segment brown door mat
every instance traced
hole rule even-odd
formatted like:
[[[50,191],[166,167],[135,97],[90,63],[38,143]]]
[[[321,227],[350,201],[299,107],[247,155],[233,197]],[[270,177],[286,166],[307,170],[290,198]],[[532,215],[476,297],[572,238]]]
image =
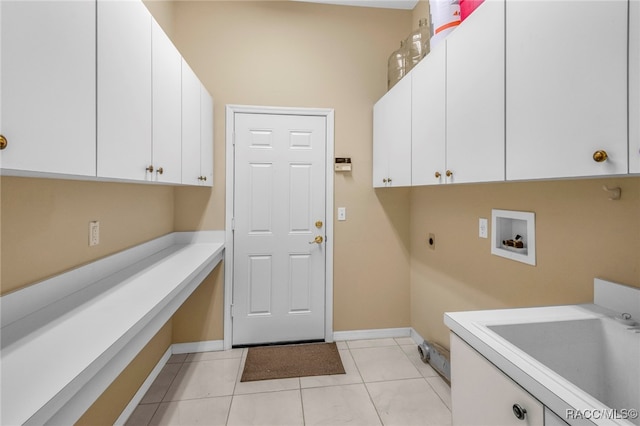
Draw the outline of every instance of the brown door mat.
[[[241,382],[321,375],[346,374],[339,353],[335,343],[315,343],[311,344],[276,346],[253,347],[249,348],[242,376]]]

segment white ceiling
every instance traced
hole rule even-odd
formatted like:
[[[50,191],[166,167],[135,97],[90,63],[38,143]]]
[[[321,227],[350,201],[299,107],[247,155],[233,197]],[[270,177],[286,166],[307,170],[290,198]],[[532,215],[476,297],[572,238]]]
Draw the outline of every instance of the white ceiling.
[[[370,7],[394,9],[398,9],[413,10],[419,0],[295,0],[299,1],[319,3],[340,5],[353,6]]]

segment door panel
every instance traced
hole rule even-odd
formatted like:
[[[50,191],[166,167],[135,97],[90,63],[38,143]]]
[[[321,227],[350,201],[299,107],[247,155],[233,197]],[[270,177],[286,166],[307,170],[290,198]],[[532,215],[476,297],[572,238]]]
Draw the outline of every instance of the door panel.
[[[315,228],[316,220],[325,223],[326,121],[325,117],[266,114],[235,114],[234,243],[233,326],[233,345],[237,345],[320,339],[324,339],[325,293],[325,227]],[[323,237],[323,242],[314,242],[315,237]]]

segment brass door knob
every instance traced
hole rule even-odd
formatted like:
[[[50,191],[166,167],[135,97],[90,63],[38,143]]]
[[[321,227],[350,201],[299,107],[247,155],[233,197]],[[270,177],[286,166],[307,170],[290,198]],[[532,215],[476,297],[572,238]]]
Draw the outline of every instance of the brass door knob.
[[[597,150],[593,155],[593,160],[600,163],[606,161],[608,158],[608,154],[603,150]]]
[[[321,221],[316,221],[315,224],[316,228],[321,228],[323,226],[323,222]]]
[[[323,237],[321,236],[316,236],[313,241],[309,242],[309,244],[321,244],[323,241]]]
[[[0,150],[4,150],[7,147],[8,143],[7,139],[2,135],[0,133]]]
[[[453,174],[453,172],[449,170],[446,171],[446,176],[449,177],[451,177]]]
[[[163,174],[163,168],[161,167],[157,169],[156,172],[161,175]]]
[[[145,170],[151,173],[152,172],[154,171],[154,167],[151,165],[149,166],[145,169]]]
[[[441,173],[438,171],[436,171],[434,177],[435,175],[435,178],[439,179],[441,177]]]

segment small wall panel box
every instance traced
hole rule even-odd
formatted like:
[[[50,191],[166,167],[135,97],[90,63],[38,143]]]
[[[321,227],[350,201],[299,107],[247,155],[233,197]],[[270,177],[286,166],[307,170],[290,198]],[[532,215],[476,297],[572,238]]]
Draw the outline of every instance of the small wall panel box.
[[[335,171],[338,172],[350,172],[352,171],[352,167],[351,158],[335,158]]]
[[[491,254],[503,257],[535,266],[536,265],[535,224],[535,213],[531,212],[526,212],[492,209],[491,246]]]

